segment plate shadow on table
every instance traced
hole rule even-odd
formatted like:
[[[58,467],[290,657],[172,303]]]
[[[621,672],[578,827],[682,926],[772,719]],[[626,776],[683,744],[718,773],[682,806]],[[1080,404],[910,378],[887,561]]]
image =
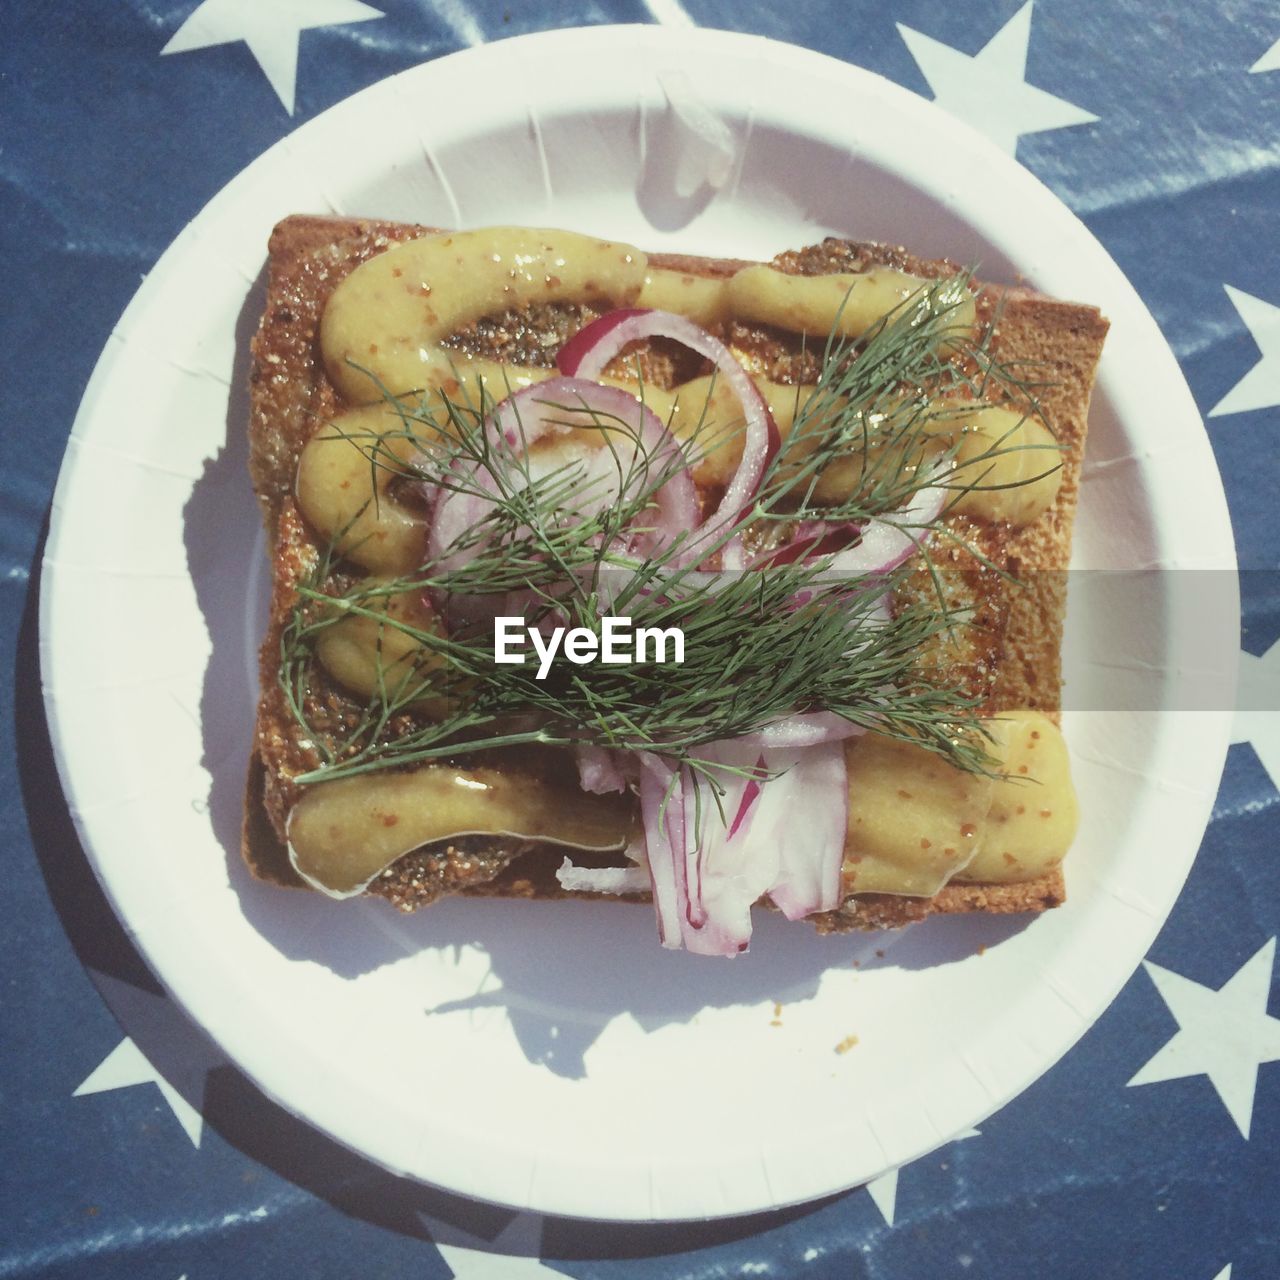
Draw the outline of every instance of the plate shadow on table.
[[[44,543],[43,533],[31,566],[30,587],[20,623],[14,678],[17,767],[30,838],[50,897],[69,942],[122,1029],[147,1059],[226,1143],[281,1178],[331,1204],[337,1211],[409,1237],[464,1245],[519,1253],[521,1237],[511,1231],[512,1210],[471,1200],[390,1173],[341,1146],[270,1100],[167,998],[113,912],[83,852],[61,788],[41,699],[38,648],[39,573]],[[578,1257],[586,1239],[600,1255],[621,1257],[685,1251],[735,1241],[818,1211],[828,1200],[786,1210],[742,1218],[678,1226],[592,1223],[547,1218],[540,1231],[542,1257]],[[308,897],[254,884],[253,889],[297,906]]]

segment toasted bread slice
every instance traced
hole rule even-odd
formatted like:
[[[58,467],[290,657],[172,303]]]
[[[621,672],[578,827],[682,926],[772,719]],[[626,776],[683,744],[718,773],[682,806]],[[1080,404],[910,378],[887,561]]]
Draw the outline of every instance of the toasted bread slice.
[[[344,406],[325,372],[318,345],[319,318],[334,289],[357,266],[396,243],[426,234],[430,228],[367,220],[296,216],[279,223],[271,238],[266,308],[252,344],[250,470],[267,529],[274,574],[270,623],[261,652],[262,689],[243,828],[243,855],[257,876],[280,884],[302,885],[290,864],[283,838],[285,817],[297,791],[290,779],[299,769],[299,732],[276,683],[281,633],[296,600],[296,583],[318,552],[316,537],[297,507],[292,491],[299,454],[312,433]],[[1052,508],[1026,527],[997,526],[982,531],[981,548],[997,565],[1023,577],[1032,588],[1011,593],[997,573],[984,576],[981,588],[1001,614],[997,651],[986,656],[985,710],[991,714],[1018,707],[1038,709],[1056,719],[1060,708],[1060,648],[1067,568],[1092,385],[1108,323],[1094,307],[1051,300],[1024,288],[984,286],[979,297],[979,318],[999,317],[992,344],[1001,361],[1036,364],[1040,407],[1063,449],[1061,484]],[[564,853],[559,847],[472,837],[403,856],[368,888],[406,911],[449,893],[539,898],[567,896],[553,874]],[[897,926],[937,913],[1039,911],[1065,900],[1062,873],[1058,870],[1024,883],[950,883],[931,899],[867,893],[814,920],[820,930]],[[954,263],[918,259],[898,247],[829,239],[820,246],[780,255],[772,265],[795,274],[821,274],[887,264],[928,278],[952,274]],[[807,357],[775,331],[737,326],[727,337],[775,369]],[[650,264],[701,276],[728,277],[745,264],[730,260],[651,254]],[[480,327],[468,337],[473,349],[511,360],[502,326]],[[672,377],[657,352],[645,376],[656,381]],[[555,322],[555,317],[524,316],[526,328]]]

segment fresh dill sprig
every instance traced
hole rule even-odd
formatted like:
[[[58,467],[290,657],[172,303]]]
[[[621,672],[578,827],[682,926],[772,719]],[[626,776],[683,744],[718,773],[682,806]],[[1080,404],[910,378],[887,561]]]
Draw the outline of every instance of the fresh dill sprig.
[[[576,404],[547,406],[575,430],[598,430],[616,474],[591,477],[580,460],[541,470],[522,440],[509,444],[483,426],[493,404],[488,397],[394,396],[379,388],[401,423],[390,432],[347,437],[368,456],[373,481],[382,467],[403,483],[425,483],[476,501],[484,516],[414,572],[391,579],[341,576],[341,530],[303,583],[282,637],[279,679],[287,708],[322,763],[296,779],[299,785],[512,746],[590,743],[623,750],[648,750],[700,769],[699,747],[756,731],[794,712],[831,711],[867,729],[918,743],[972,772],[991,770],[973,697],[923,678],[917,665],[920,651],[966,623],[942,598],[883,608],[912,566],[876,577],[832,574],[823,561],[777,564],[736,574],[702,572],[738,529],[785,532],[785,522],[818,521],[832,527],[892,518],[926,486],[941,484],[952,493],[946,509],[984,482],[997,456],[1019,446],[998,440],[975,456],[959,458],[957,420],[997,395],[1035,414],[1034,383],[992,357],[989,327],[976,338],[956,314],[970,295],[968,274],[928,283],[856,342],[829,339],[817,387],[798,390],[795,423],[768,466],[742,523],[680,532],[644,556],[635,550],[638,535],[652,528],[658,493],[680,469],[694,465],[740,424],[712,428],[705,409],[679,452],[652,453],[635,424]],[[604,615],[629,616],[634,628],[683,628],[686,660],[660,666],[554,665],[542,681],[530,666],[494,662],[491,608],[470,616],[467,602],[509,594],[518,595],[527,621],[598,630]],[[317,646],[328,629],[353,616],[373,622],[379,638],[375,689],[340,732],[321,728],[310,709]],[[411,595],[443,603],[447,626],[421,625],[391,613],[391,602]],[[394,630],[416,647],[413,662],[383,663],[382,638]],[[835,464],[852,469],[853,483],[833,498],[822,479]],[[908,532],[929,564],[928,534],[946,530],[940,519]]]

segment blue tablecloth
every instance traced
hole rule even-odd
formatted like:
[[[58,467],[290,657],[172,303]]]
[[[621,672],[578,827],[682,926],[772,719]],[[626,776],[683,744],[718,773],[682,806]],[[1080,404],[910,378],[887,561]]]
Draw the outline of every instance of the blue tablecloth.
[[[739,28],[808,46],[875,70],[964,116],[1008,147],[1086,221],[1131,278],[1162,326],[1202,408],[1228,493],[1244,575],[1244,679],[1255,694],[1280,682],[1280,596],[1271,573],[1280,554],[1280,9],[1264,0],[1219,5],[1003,0],[821,0],[798,6],[735,0],[577,0],[561,6],[518,0],[134,0],[112,5],[13,1],[4,8],[0,213],[4,266],[0,575],[6,679],[3,766],[5,900],[0,945],[4,1018],[0,1039],[0,1276],[90,1277],[489,1276],[1140,1277],[1253,1280],[1280,1275],[1280,1066],[1280,1019],[1268,1014],[1280,912],[1280,712],[1241,715],[1211,825],[1187,887],[1145,964],[1086,1038],[1047,1076],[967,1139],[860,1190],[787,1212],[688,1227],[586,1225],[512,1214],[395,1179],[331,1143],[260,1096],[166,1000],[109,911],[83,857],[58,786],[40,699],[37,642],[38,572],[52,488],[78,399],[116,318],[162,250],[213,194],[266,147],[339,99],[400,69],[471,44],[561,24],[649,21]]]

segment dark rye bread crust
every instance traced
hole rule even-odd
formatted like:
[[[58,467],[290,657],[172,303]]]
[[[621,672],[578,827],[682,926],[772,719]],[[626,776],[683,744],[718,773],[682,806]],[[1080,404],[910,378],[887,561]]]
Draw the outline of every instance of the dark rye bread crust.
[[[313,561],[317,542],[294,501],[293,484],[299,452],[320,424],[343,407],[325,372],[318,345],[319,318],[334,289],[355,267],[394,244],[424,234],[430,228],[366,220],[295,216],[280,222],[270,239],[267,305],[252,345],[250,473],[262,507],[274,569],[271,620],[261,653],[261,698],[246,801],[242,852],[257,877],[299,887],[283,841],[283,820],[297,793],[289,778],[307,764],[276,683],[280,633],[295,600],[295,584]],[[979,540],[985,554],[1032,583],[1031,591],[999,592],[1000,646],[983,688],[986,712],[1030,706],[1057,718],[1060,705],[1060,646],[1067,566],[1092,384],[1108,322],[1092,307],[1058,302],[1024,289],[986,286],[979,297],[979,316],[989,318],[1000,305],[994,348],[1003,362],[1033,362],[1049,385],[1038,393],[1042,411],[1064,449],[1062,482],[1053,508],[1025,529],[987,528]],[[368,888],[406,911],[447,894],[541,898],[565,897],[553,873],[564,852],[554,847],[474,838],[405,855]],[[899,926],[935,913],[1039,911],[1065,900],[1062,873],[1058,870],[1023,884],[949,884],[930,900],[883,894],[861,895],[836,911],[812,918],[820,931]],[[955,271],[954,263],[919,259],[897,247],[829,239],[820,246],[779,255],[773,265],[795,274],[821,274],[887,265],[931,278]],[[811,380],[805,356],[787,336],[733,324],[725,336],[750,354],[754,369],[783,382]],[[564,316],[507,315],[460,336],[459,345],[532,364],[523,338],[566,322]],[[650,264],[702,276],[728,277],[743,262],[650,254]],[[661,384],[673,376],[669,353],[646,352],[646,377]],[[568,319],[573,327],[591,317],[588,312]]]

